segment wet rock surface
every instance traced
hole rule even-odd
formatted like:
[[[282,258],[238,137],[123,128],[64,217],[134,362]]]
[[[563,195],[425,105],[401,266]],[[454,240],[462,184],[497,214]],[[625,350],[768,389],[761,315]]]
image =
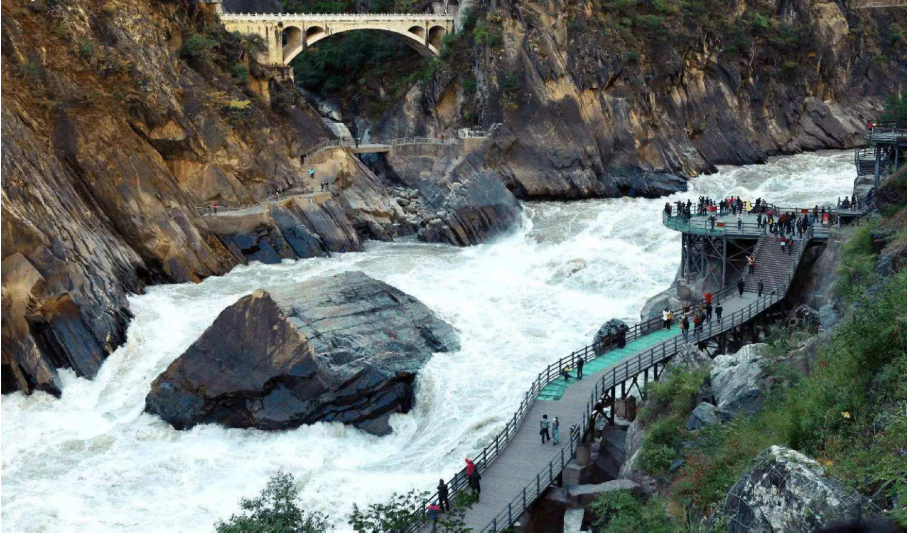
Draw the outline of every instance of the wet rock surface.
[[[617,339],[625,335],[629,328],[625,322],[619,319],[611,319],[604,324],[603,324],[593,338],[593,344],[599,344],[606,341],[606,339]]]
[[[202,336],[155,380],[146,399],[146,411],[157,414],[179,430],[203,423],[216,423],[231,427],[279,430],[322,421],[349,424],[379,436],[391,432],[388,419],[393,412],[408,412],[413,405],[415,375],[433,353],[459,349],[458,333],[413,297],[357,271],[305,282],[292,290],[273,295],[260,290],[224,310]]]

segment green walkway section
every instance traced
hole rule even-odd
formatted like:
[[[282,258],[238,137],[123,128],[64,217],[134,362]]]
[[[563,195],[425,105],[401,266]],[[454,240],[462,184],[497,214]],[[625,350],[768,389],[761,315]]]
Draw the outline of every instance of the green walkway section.
[[[635,354],[680,334],[680,327],[675,320],[675,325],[669,330],[659,330],[627,343],[625,347],[607,352],[593,360],[586,362],[584,368],[584,379],[589,379],[595,374],[618,362],[627,357]],[[559,401],[563,395],[568,386],[574,383],[576,379],[576,368],[570,371],[571,380],[567,382],[560,376],[543,388],[537,399],[545,401]]]

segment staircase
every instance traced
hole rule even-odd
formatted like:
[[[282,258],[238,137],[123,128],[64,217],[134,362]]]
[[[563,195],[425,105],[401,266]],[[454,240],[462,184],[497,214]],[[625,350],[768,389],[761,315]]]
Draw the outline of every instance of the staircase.
[[[858,177],[869,176],[874,176],[875,172],[875,153],[873,148],[857,148],[855,151],[855,164]],[[885,176],[889,174],[891,170],[891,160],[887,157],[882,157],[880,161],[880,176]]]
[[[773,290],[782,295],[787,289],[789,268],[800,258],[798,252],[806,243],[802,240],[795,237],[793,244],[793,248],[789,254],[786,248],[782,251],[780,244],[780,239],[772,235],[760,236],[754,251],[755,260],[755,273],[751,274],[748,271],[745,280],[745,292],[758,292],[758,284],[761,279],[764,285],[763,294],[771,294]]]

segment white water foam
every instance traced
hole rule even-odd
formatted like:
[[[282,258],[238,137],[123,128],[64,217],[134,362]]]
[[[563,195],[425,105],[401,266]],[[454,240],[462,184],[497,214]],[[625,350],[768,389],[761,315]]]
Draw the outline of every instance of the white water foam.
[[[27,397],[19,392],[2,398],[2,531],[211,531],[215,522],[237,511],[239,498],[256,494],[280,468],[296,475],[305,509],[327,513],[341,530],[353,504],[366,505],[411,488],[430,489],[462,467],[463,458],[481,449],[504,426],[528,385],[548,363],[588,343],[599,325],[613,316],[634,322],[645,299],[671,284],[680,262],[679,235],[661,227],[660,212],[666,200],[623,199],[566,203],[526,203],[524,225],[516,234],[491,244],[462,249],[414,242],[370,243],[365,252],[272,265],[249,265],[203,283],[156,287],[130,299],[135,318],[128,331],[128,342],[108,358],[96,379],[89,381],[64,371],[64,393],[60,401],[42,393]],[[461,331],[462,351],[436,355],[420,372],[415,410],[392,418],[395,434],[381,439],[338,424],[320,424],[278,433],[204,426],[181,432],[142,410],[150,383],[208,327],[220,311],[257,287],[278,290],[314,276],[359,269],[418,298]],[[850,152],[787,156],[759,166],[722,168],[719,173],[692,180],[690,191],[668,199],[736,194],[754,199],[757,195],[782,205],[832,202],[851,191],[854,171]]]

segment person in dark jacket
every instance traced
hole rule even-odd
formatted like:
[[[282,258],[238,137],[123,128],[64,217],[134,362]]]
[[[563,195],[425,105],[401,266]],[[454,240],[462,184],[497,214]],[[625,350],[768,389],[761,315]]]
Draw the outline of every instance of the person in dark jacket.
[[[761,297],[764,290],[764,285],[763,280],[760,279],[758,283],[757,292],[757,297]]]
[[[450,511],[449,494],[448,488],[446,484],[443,479],[441,479],[437,488],[438,490],[438,501],[441,511]]]
[[[741,278],[738,282],[738,286],[737,284],[739,294],[742,298],[745,288],[745,283],[743,279]]]
[[[581,380],[583,377],[584,358],[580,357],[577,362],[577,380]]]
[[[479,501],[481,490],[480,484],[481,476],[478,471],[479,470],[474,470],[472,474],[468,478],[468,483],[473,493],[476,497],[476,501]]]
[[[720,324],[722,320],[723,308],[723,307],[720,302],[718,302],[715,308],[715,315],[718,323]]]

